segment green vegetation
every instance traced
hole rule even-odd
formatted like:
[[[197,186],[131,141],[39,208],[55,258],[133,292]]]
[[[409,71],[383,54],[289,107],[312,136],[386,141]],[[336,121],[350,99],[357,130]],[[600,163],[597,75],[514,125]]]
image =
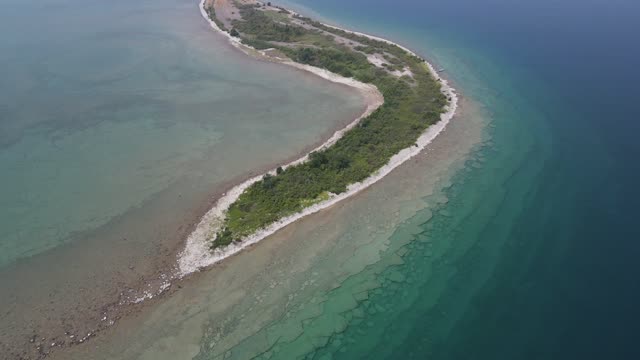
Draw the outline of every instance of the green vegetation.
[[[212,7],[208,7],[205,9],[210,19],[223,31],[227,31],[227,30],[223,23],[216,16],[214,8],[211,6]]]
[[[238,31],[245,35],[247,39],[264,41],[287,42],[292,42],[297,41],[300,37],[306,33],[305,29],[299,26],[293,25],[276,20],[273,16],[266,15],[266,11],[262,11],[251,5],[238,5],[242,20],[236,20],[232,23]]]
[[[265,11],[249,5],[237,5],[243,20],[236,20],[233,24],[243,42],[259,49],[276,48],[296,62],[323,68],[335,73],[377,86],[384,97],[385,103],[346,134],[334,145],[324,150],[312,153],[308,162],[285,169],[279,168],[276,175],[265,175],[263,179],[249,187],[230,207],[222,230],[217,233],[212,248],[226,245],[239,240],[276,221],[329,198],[330,193],[339,194],[347,190],[348,185],[364,180],[387,163],[392,156],[403,149],[414,145],[418,137],[432,124],[438,121],[448,99],[441,93],[440,83],[433,78],[423,60],[394,45],[335,29],[303,17],[294,18],[314,28],[308,28],[295,24],[290,17],[273,16]],[[366,54],[381,54],[389,64],[382,69],[368,62]],[[411,70],[412,76],[397,77],[390,72],[407,68]],[[355,46],[342,45],[333,39],[337,36],[351,40]]]

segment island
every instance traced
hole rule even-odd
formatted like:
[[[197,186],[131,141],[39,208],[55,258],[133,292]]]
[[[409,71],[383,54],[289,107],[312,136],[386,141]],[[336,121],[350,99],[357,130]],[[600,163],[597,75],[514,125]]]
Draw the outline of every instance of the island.
[[[309,71],[328,79],[357,87],[371,89],[381,97],[379,103],[374,101],[365,113],[318,148],[297,161],[279,167],[261,176],[251,179],[229,191],[202,220],[209,229],[205,235],[209,250],[223,252],[228,248],[237,248],[244,243],[252,243],[305,215],[325,208],[375,182],[401,163],[420,152],[444,127],[454,114],[457,104],[457,97],[454,91],[430,64],[409,50],[390,41],[324,24],[271,3],[252,0],[203,0],[199,7],[213,28],[225,34],[232,44],[249,55],[268,61],[278,62]]]

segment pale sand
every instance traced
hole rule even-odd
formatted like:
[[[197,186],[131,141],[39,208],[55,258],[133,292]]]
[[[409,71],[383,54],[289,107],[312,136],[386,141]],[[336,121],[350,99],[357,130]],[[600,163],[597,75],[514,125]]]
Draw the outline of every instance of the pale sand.
[[[261,179],[265,174],[254,177],[233,188],[222,197],[211,210],[206,213],[196,228],[187,239],[185,250],[181,253],[178,261],[180,274],[184,276],[216,263],[259,241],[301,218],[327,208],[346,198],[350,197],[380,180],[398,166],[420,153],[439,134],[443,131],[456,112],[458,101],[455,91],[435,70],[431,64],[425,61],[432,74],[442,85],[442,92],[451,100],[439,122],[431,126],[418,138],[416,145],[402,150],[391,158],[388,163],[362,182],[349,185],[346,192],[338,195],[332,194],[328,200],[309,207],[296,214],[283,218],[239,242],[214,251],[208,250],[213,236],[224,221],[224,213],[233,202],[250,186]],[[259,51],[243,44],[236,38],[221,30],[208,16],[204,7],[207,0],[202,0],[199,6],[202,15],[211,27],[227,37],[233,45],[247,54],[283,63],[314,74],[330,81],[351,86],[361,91],[369,102],[366,111],[345,128],[338,131],[325,143],[315,150],[322,149],[332,145],[361,120],[383,104],[382,96],[375,86],[340,76],[323,69],[266,56],[264,51]],[[356,32],[352,33],[395,45],[416,56],[413,52],[388,40]],[[301,163],[308,159],[308,154],[303,157],[284,166],[286,167]],[[275,174],[275,169],[267,173]]]
[[[377,67],[382,68],[383,66],[383,64],[388,64],[388,62],[378,54],[366,55],[369,62]]]

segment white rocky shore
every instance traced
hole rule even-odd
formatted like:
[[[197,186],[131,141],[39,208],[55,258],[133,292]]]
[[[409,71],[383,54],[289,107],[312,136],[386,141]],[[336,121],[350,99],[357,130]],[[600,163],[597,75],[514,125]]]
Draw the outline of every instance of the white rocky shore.
[[[380,180],[394,169],[424,150],[446,127],[455,114],[458,106],[458,98],[455,91],[438,73],[431,64],[425,61],[433,76],[440,82],[443,94],[450,100],[439,122],[430,126],[418,139],[415,145],[402,150],[391,158],[388,163],[362,182],[349,185],[347,191],[338,195],[333,194],[326,200],[306,208],[300,212],[281,219],[238,242],[219,249],[210,250],[211,235],[216,233],[224,221],[225,212],[249,186],[263,178],[264,174],[250,179],[234,187],[221,197],[209,211],[204,215],[195,229],[188,237],[184,250],[180,253],[178,261],[180,276],[184,276],[216,263],[267,237],[282,228],[306,216],[327,208],[355,194]],[[323,69],[290,61],[279,61],[283,63],[311,73],[330,81],[351,86],[362,92],[368,103],[364,113],[344,128],[337,131],[324,143],[313,151],[316,151],[331,146],[362,119],[366,117],[382,105],[384,100],[382,95],[374,85],[363,83],[351,78],[346,78]],[[243,44],[238,39],[223,31],[209,18],[205,8],[205,0],[201,0],[200,13],[213,28],[228,38],[231,44],[249,55],[258,51]],[[395,45],[413,55],[418,56],[408,49],[388,40],[331,26],[331,27]],[[308,155],[283,166],[284,168],[307,161]],[[268,173],[275,175],[275,169]]]

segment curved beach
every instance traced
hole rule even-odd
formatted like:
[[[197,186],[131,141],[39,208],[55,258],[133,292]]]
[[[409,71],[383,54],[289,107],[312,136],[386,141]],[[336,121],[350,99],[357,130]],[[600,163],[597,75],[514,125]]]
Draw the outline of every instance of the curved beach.
[[[221,249],[210,250],[210,234],[215,233],[222,224],[224,213],[248,187],[260,180],[266,173],[248,180],[234,187],[220,198],[213,207],[205,214],[196,228],[188,237],[185,247],[178,260],[180,277],[216,263],[263,239],[290,224],[306,216],[327,208],[359,192],[380,180],[394,169],[421,152],[443,131],[456,112],[458,104],[458,98],[456,92],[438,73],[431,64],[425,61],[433,77],[441,83],[441,91],[449,100],[446,110],[440,117],[440,121],[428,127],[426,131],[420,135],[415,145],[402,150],[391,158],[388,163],[362,182],[351,184],[345,192],[338,195],[333,194],[326,200],[304,209],[299,213],[283,218],[236,243],[231,244]],[[282,63],[306,71],[330,81],[351,86],[367,95],[368,103],[365,112],[344,128],[338,131],[314,151],[324,149],[332,145],[361,120],[370,114],[383,104],[382,96],[374,85],[366,84],[351,78],[346,78],[323,69],[290,61],[285,61],[266,55],[266,51],[260,51],[244,44],[223,30],[209,18],[205,9],[206,0],[202,0],[199,5],[201,14],[213,29],[226,36],[231,44],[248,55],[257,55],[258,58]],[[331,27],[372,39],[395,45],[415,56],[413,52],[388,40],[331,26]],[[282,167],[284,168],[301,163],[308,159],[308,154]],[[266,172],[275,176],[276,169]]]

